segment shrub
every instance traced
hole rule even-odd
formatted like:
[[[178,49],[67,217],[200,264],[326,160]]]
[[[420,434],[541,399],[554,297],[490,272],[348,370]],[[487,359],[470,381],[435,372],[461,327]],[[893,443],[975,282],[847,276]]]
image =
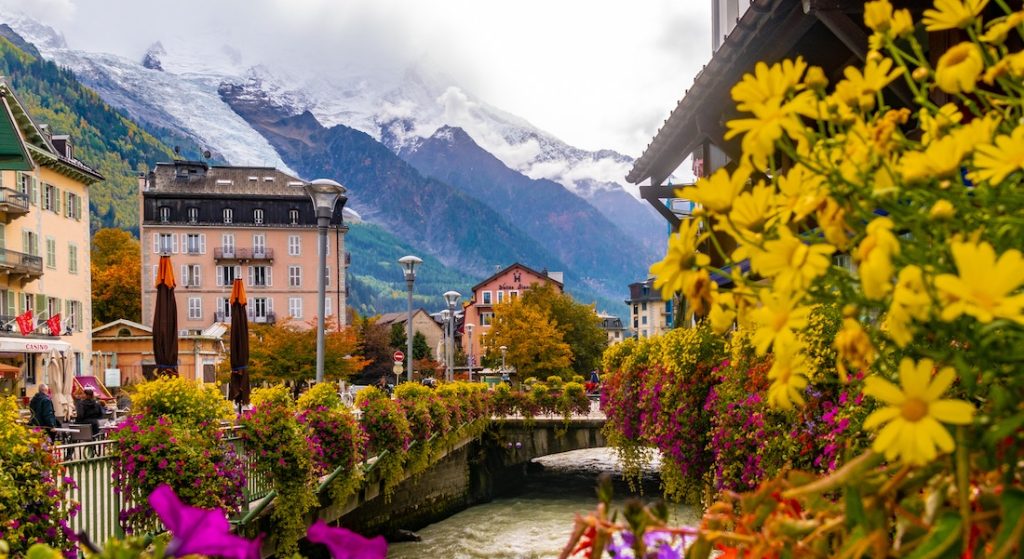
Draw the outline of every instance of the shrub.
[[[250,400],[253,407],[256,408],[268,404],[278,405],[290,410],[294,408],[295,402],[292,396],[292,389],[282,383],[266,387],[259,387],[252,390]]]
[[[315,385],[299,397],[297,404],[299,410],[311,410],[319,407],[323,407],[331,409],[337,408],[342,406],[342,401],[336,384],[331,382],[322,382]]]
[[[215,424],[220,420],[233,420],[235,415],[232,405],[221,393],[215,385],[196,382],[183,377],[160,377],[154,380],[135,385],[132,400],[134,412],[147,418],[166,417],[182,428]]]

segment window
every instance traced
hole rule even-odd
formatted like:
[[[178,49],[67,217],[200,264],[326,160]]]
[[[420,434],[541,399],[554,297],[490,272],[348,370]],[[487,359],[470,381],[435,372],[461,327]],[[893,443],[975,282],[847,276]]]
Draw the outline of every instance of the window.
[[[156,238],[157,244],[155,252],[162,254],[169,254],[177,252],[177,236],[169,233],[162,233]]]
[[[195,207],[191,207],[187,209],[187,214],[189,223],[198,223],[199,215],[199,209]]]
[[[331,283],[331,278],[330,267],[328,266],[324,268],[325,280],[325,287],[330,287]]]
[[[647,311],[647,304],[646,302],[642,302],[641,305],[641,310],[643,311]]]
[[[642,315],[641,318],[641,324],[643,325],[647,325],[648,321],[648,319],[647,315]]]
[[[229,257],[234,256],[235,250],[235,241],[234,234],[222,234],[222,251],[224,256]]]
[[[201,298],[197,297],[188,297],[188,320],[200,320],[202,316]]]
[[[301,297],[290,297],[288,305],[289,305],[289,315],[293,318],[298,319],[302,319],[302,302],[303,302]]]
[[[231,310],[230,299],[225,297],[226,298],[217,298],[217,304],[218,308],[217,313],[218,314],[217,319],[220,322],[226,322],[230,320],[231,316]]]
[[[299,224],[299,218],[300,214],[298,209],[291,209],[288,211],[289,221],[290,225],[295,225]]]
[[[217,286],[232,286],[234,279],[241,277],[241,266],[216,266]]]
[[[491,325],[493,319],[494,313],[492,312],[481,312],[480,315],[480,322],[481,326],[488,327]]]
[[[71,192],[66,193],[65,213],[65,217],[69,217],[80,221],[82,216],[81,199],[82,200],[80,196]]]
[[[332,302],[331,297],[327,296],[325,299],[325,312],[324,310],[325,317],[331,316],[333,312],[332,309]]]
[[[264,224],[264,209],[255,209],[253,212],[253,220],[255,224],[260,225]]]
[[[300,236],[296,235],[290,235],[288,238],[288,254],[291,256],[301,256],[301,240]]]
[[[60,212],[59,194],[59,190],[52,185],[44,183],[43,196],[43,209],[58,213]]]
[[[183,287],[200,287],[200,265],[196,264],[189,264],[181,266],[181,281]]]
[[[46,250],[46,266],[51,269],[56,268],[56,240],[52,237],[47,237],[45,242]]]
[[[224,208],[222,212],[223,219],[223,223],[228,224],[233,223],[233,210],[230,208]]]
[[[166,223],[170,222],[171,218],[171,208],[166,206],[161,206],[163,207],[159,207],[159,221],[162,223]]]
[[[482,304],[487,305],[493,304],[492,303],[492,293],[489,291],[486,291],[482,292]]]
[[[519,294],[518,290],[513,290],[509,291],[509,300],[511,301],[515,300],[518,296]]]
[[[505,292],[503,291],[498,291],[496,292],[497,296],[497,303],[500,304],[504,302],[504,298]]]
[[[249,266],[249,285],[256,287],[266,287],[271,285],[271,272],[269,266]]]
[[[257,322],[266,322],[270,311],[270,300],[265,297],[255,297],[252,301],[252,318]]]
[[[82,318],[82,304],[80,301],[72,300],[67,300],[65,303],[65,316],[62,317],[62,322],[65,329],[78,332],[81,332],[83,323]]]
[[[39,256],[39,236],[37,233],[30,231],[23,231],[23,251],[30,255]]]
[[[257,234],[253,236],[253,256],[261,258],[266,256],[266,238],[265,234]]]
[[[205,234],[186,234],[184,251],[192,255],[205,254]]]
[[[73,243],[69,243],[68,247],[69,255],[69,272],[72,274],[78,274],[78,251],[77,246]]]
[[[289,287],[301,287],[302,279],[302,270],[301,266],[293,265],[288,267],[289,281]]]

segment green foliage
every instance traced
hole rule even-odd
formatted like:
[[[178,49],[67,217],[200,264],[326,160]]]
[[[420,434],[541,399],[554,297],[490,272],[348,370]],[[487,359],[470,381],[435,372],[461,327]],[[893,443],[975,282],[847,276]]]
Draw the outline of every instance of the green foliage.
[[[67,499],[63,491],[57,490],[65,469],[50,450],[49,442],[41,432],[29,429],[18,423],[18,406],[14,397],[2,397],[0,401],[0,537],[6,538],[10,554],[16,557],[25,553],[31,544],[37,541],[47,541],[59,549],[67,551],[72,547],[68,537],[71,532],[66,523],[72,516],[74,503]]]
[[[331,382],[324,382],[315,385],[300,396],[297,402],[298,409],[302,411],[314,409],[318,407],[324,407],[330,409],[338,408],[342,406],[342,401],[336,384]]]
[[[407,344],[406,331],[403,323],[392,323],[390,331],[390,346],[395,349],[401,350],[405,348]]]
[[[427,342],[426,336],[421,332],[415,330],[413,340],[413,360],[419,360],[426,359],[431,356],[431,350]]]
[[[0,38],[0,73],[10,79],[14,90],[36,122],[49,124],[54,132],[70,134],[74,143],[77,157],[100,172],[106,180],[91,187],[89,192],[91,224],[94,231],[104,227],[114,227],[138,231],[137,175],[147,171],[154,162],[172,160],[174,154],[169,148],[116,110],[107,105],[96,93],[79,83],[72,71],[47,61],[29,56],[5,39]]]
[[[215,385],[196,382],[182,377],[161,377],[154,380],[135,385],[132,389],[133,411],[146,417],[165,417],[184,428],[193,428],[216,424],[218,420],[229,420],[234,418],[234,412],[230,402],[226,400]]]
[[[587,305],[576,302],[571,295],[559,292],[549,284],[533,286],[522,294],[523,304],[534,306],[545,311],[551,318],[562,335],[562,340],[568,344],[572,352],[572,370],[579,374],[587,374],[598,366],[604,350],[607,346],[607,335],[600,326],[601,322],[592,305]]]

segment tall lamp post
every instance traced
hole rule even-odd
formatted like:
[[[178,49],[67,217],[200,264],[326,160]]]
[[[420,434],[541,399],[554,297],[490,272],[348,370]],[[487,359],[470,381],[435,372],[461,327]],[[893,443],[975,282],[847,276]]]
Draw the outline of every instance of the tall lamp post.
[[[443,349],[444,353],[443,357],[445,369],[445,380],[448,381],[448,362],[449,348],[451,343],[449,326],[452,312],[448,309],[443,309],[440,313],[443,326]]]
[[[403,267],[407,288],[408,315],[407,316],[407,354],[406,358],[407,376],[407,382],[412,382],[413,366],[413,294],[415,278],[415,268],[418,264],[422,263],[422,259],[412,255],[408,255],[397,260]]]
[[[465,328],[468,340],[468,348],[467,363],[469,374],[469,382],[472,382],[473,366],[473,340],[472,335],[474,328],[474,324],[470,323],[465,324]]]
[[[454,376],[454,364],[455,320],[455,311],[456,305],[461,298],[461,294],[453,290],[444,293],[443,296],[447,304],[450,315],[449,331],[451,344],[448,350],[447,360],[448,368],[448,380],[453,380]]]
[[[317,331],[316,382],[321,383],[324,375],[324,346],[326,285],[327,231],[336,206],[340,199],[343,208],[347,198],[344,194],[345,188],[340,184],[330,179],[317,179],[304,185],[304,189],[311,199],[315,209],[319,241],[318,246],[319,263],[318,274],[319,278],[318,285]]]

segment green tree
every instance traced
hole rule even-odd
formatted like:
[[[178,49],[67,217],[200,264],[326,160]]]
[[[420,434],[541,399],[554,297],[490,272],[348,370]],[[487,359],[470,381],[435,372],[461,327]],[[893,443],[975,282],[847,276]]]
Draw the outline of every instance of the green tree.
[[[507,365],[514,367],[522,379],[534,376],[541,378],[554,374],[568,378],[572,373],[571,365],[572,352],[553,319],[537,306],[526,304],[522,297],[509,303],[496,306],[493,324],[484,343],[488,353],[500,355],[500,346],[507,346],[506,361]]]
[[[418,360],[426,359],[430,357],[430,349],[425,336],[422,332],[416,331],[415,330],[413,340],[413,359]]]
[[[123,318],[135,321],[141,321],[141,288],[139,271],[141,267],[140,243],[129,233],[119,229],[109,228],[100,230],[93,236],[91,252],[91,283],[93,314],[94,321],[97,325]]]
[[[392,323],[390,331],[390,347],[400,350],[406,347],[407,342],[405,325],[401,323]]]
[[[578,374],[585,375],[599,366],[602,355],[607,346],[607,333],[600,327],[601,321],[593,306],[576,302],[570,295],[558,291],[549,284],[534,287],[524,292],[521,298],[524,304],[538,308],[550,317],[562,335],[562,339],[568,344],[572,352],[571,368]]]
[[[382,375],[391,374],[393,363],[392,355],[394,351],[390,342],[390,330],[384,325],[377,323],[377,318],[367,317],[357,317],[354,323],[361,355],[368,361],[357,382],[369,384],[377,381]]]
[[[292,386],[296,397],[303,381],[315,379],[316,365],[316,328],[315,321],[301,322],[286,320],[275,324],[253,325],[250,331],[250,372],[254,381],[284,382]],[[328,325],[324,339],[324,376],[326,380],[350,379],[358,375],[368,362],[358,355],[358,341],[356,331],[351,328],[336,329]]]

